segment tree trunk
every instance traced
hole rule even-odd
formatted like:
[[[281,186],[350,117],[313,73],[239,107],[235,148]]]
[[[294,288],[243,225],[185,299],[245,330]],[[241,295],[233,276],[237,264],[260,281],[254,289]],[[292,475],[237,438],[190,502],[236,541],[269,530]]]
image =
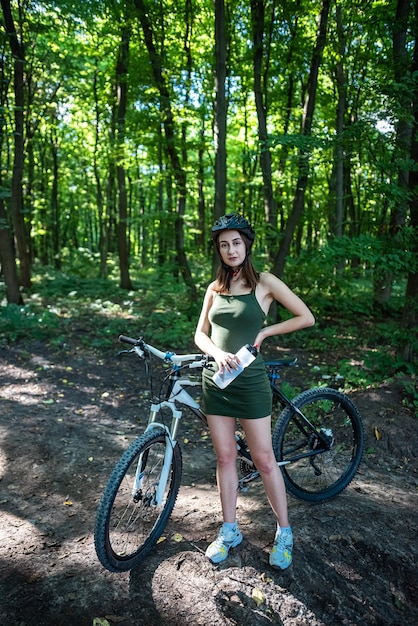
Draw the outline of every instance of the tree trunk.
[[[96,64],[93,81],[93,87],[95,114],[95,123],[94,134],[95,142],[93,158],[93,168],[96,187],[96,200],[98,216],[99,240],[99,252],[100,256],[99,275],[102,278],[107,278],[107,254],[108,250],[107,241],[106,217],[102,186],[102,182],[100,176],[99,162],[100,128],[100,111],[98,91],[97,81],[98,77],[98,62],[96,58],[95,62]]]
[[[347,80],[344,68],[345,48],[345,41],[341,5],[337,3],[336,10],[336,21],[338,40],[338,60],[336,66],[336,78],[338,94],[336,128],[335,166],[335,223],[333,231],[335,236],[339,237],[343,236],[344,205],[344,146],[343,142],[344,122],[346,107]]]
[[[120,46],[116,71],[117,97],[118,98],[117,109],[116,144],[117,155],[116,174],[118,186],[118,208],[119,210],[117,232],[120,279],[120,288],[132,291],[133,287],[130,277],[129,268],[129,250],[127,234],[128,209],[127,202],[126,176],[124,163],[125,153],[124,143],[125,139],[126,114],[127,108],[127,79],[129,56],[129,49],[130,29],[129,25],[125,25],[122,29]]]
[[[294,11],[294,17],[288,18],[290,31],[290,40],[286,57],[285,64],[290,70],[288,73],[288,81],[285,112],[283,123],[283,136],[288,133],[291,118],[294,106],[295,90],[295,85],[296,81],[292,71],[293,60],[295,55],[296,45],[296,37],[299,27],[299,15],[302,13],[300,9],[301,0],[296,0]],[[278,189],[276,191],[276,202],[277,222],[274,226],[281,233],[285,227],[285,223],[283,201],[283,183],[279,183]],[[284,180],[284,173],[288,157],[289,149],[285,143],[280,149],[280,155],[278,167],[278,174],[277,179]],[[277,233],[276,235],[276,243],[277,241]]]
[[[53,167],[52,168],[51,210],[51,226],[52,242],[53,262],[56,269],[61,269],[60,248],[60,228],[58,190],[59,169],[58,156],[58,139],[55,132],[51,131],[51,151]]]
[[[184,281],[189,290],[191,302],[197,302],[197,292],[188,263],[184,246],[184,218],[186,203],[186,173],[181,164],[175,141],[175,125],[169,91],[162,71],[162,61],[155,47],[151,25],[143,0],[134,0],[137,8],[152,69],[157,88],[159,92],[165,139],[165,146],[176,183],[177,199],[175,230],[176,252],[177,258]]]
[[[13,240],[5,211],[3,200],[0,197],[0,256],[1,266],[4,277],[6,288],[6,297],[8,304],[15,304],[19,305],[23,304],[23,299],[19,289],[19,283],[13,244]]]
[[[228,106],[225,90],[225,86],[227,73],[227,46],[225,20],[225,0],[214,0],[215,22],[214,26],[215,48],[215,107],[214,130],[215,164],[215,192],[214,215],[215,219],[226,213],[226,197],[227,163],[226,146],[227,112]]]
[[[258,135],[260,146],[260,164],[262,173],[263,185],[264,208],[266,223],[271,227],[267,230],[266,239],[266,247],[272,261],[274,261],[273,244],[276,240],[277,214],[273,191],[272,176],[272,160],[271,153],[268,143],[268,136],[267,125],[268,111],[266,93],[266,84],[269,67],[269,54],[265,55],[264,46],[265,7],[264,0],[251,0],[251,12],[253,36],[253,60],[254,92],[258,123]],[[263,60],[267,58],[265,69],[263,73]],[[274,13],[271,20],[274,21]]]
[[[300,150],[298,164],[298,179],[291,212],[288,218],[274,263],[274,273],[279,276],[282,276],[287,256],[290,251],[292,239],[297,226],[304,210],[304,199],[309,177],[309,159],[310,155],[309,148],[305,147]],[[305,103],[301,134],[308,137],[311,133],[312,123],[315,106],[319,67],[322,59],[322,53],[325,45],[329,10],[330,6],[330,0],[323,0],[318,35],[310,66],[307,95]]]
[[[24,161],[24,112],[25,108],[24,91],[24,71],[25,53],[23,43],[19,41],[12,14],[10,0],[1,0],[6,32],[9,39],[12,54],[14,58],[14,94],[15,98],[14,109],[15,126],[14,131],[14,151],[13,170],[11,188],[11,205],[15,238],[20,265],[19,272],[21,285],[28,288],[31,283],[31,269],[30,254],[25,231],[23,208],[23,190],[22,185]]]
[[[408,340],[404,346],[403,351],[403,357],[406,361],[415,362],[417,358],[416,352],[417,340],[418,314],[418,272],[416,271],[410,271],[408,275],[403,314],[402,325],[408,332]],[[415,81],[413,101],[413,105],[414,121],[410,152],[411,160],[415,167],[412,167],[409,176],[410,202],[409,201],[410,215],[410,223],[414,233],[412,241],[413,252],[415,250],[415,257],[418,258],[418,129],[418,88]],[[415,0],[414,6],[415,30],[415,43],[413,61],[411,70],[411,74],[416,76],[418,73],[418,0]]]
[[[399,87],[397,91],[398,97],[398,106],[401,113],[396,125],[396,139],[397,161],[399,165],[397,182],[399,190],[396,203],[391,214],[390,223],[390,235],[395,237],[401,227],[405,224],[408,207],[407,195],[409,184],[409,162],[411,146],[412,125],[407,112],[412,112],[412,94],[406,87],[410,74],[409,53],[407,47],[407,33],[411,5],[410,0],[398,0],[395,18],[393,37],[394,78]],[[374,289],[374,302],[381,307],[387,307],[392,294],[394,276],[393,272],[389,271],[384,267],[379,266],[375,268],[373,277]],[[387,233],[382,233],[384,238]]]

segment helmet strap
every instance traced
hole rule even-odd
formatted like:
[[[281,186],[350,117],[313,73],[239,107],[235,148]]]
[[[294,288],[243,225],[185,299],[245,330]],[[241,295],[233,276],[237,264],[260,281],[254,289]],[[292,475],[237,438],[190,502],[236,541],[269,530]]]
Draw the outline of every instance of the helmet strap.
[[[230,287],[232,279],[236,277],[239,273],[243,267],[248,258],[248,254],[247,254],[243,262],[240,266],[236,268],[232,268],[222,261],[222,264],[223,268],[227,270],[228,272],[226,284],[226,288],[228,292],[230,291]]]

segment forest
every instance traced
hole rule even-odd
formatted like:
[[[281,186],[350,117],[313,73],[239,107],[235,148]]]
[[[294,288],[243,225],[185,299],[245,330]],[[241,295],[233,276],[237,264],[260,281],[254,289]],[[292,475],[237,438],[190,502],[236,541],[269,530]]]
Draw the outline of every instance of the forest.
[[[418,283],[418,0],[0,0],[0,624],[84,626],[265,626],[418,625],[417,549]],[[232,211],[244,214],[255,227],[253,258],[257,270],[273,272],[307,303],[316,318],[316,326],[263,341],[264,359],[291,357],[296,366],[282,369],[281,390],[291,398],[310,387],[331,386],[349,395],[363,417],[365,440],[363,460],[352,483],[340,496],[316,506],[288,495],[295,537],[294,564],[283,573],[268,565],[274,519],[260,483],[239,494],[239,514],[246,537],[226,562],[214,567],[204,555],[220,520],[216,483],[216,462],[208,431],[187,413],[178,432],[184,467],[180,492],[162,540],[140,567],[126,575],[112,574],[100,566],[94,547],[94,525],[101,494],[118,459],[145,430],[152,401],[166,394],[167,363],[149,368],[132,354],[120,355],[119,334],[142,338],[165,352],[197,351],[193,338],[205,291],[217,268],[210,228],[217,218]],[[289,313],[277,304],[270,309],[268,323],[285,318]]]
[[[404,331],[396,349],[406,362],[414,362],[416,350],[417,301],[418,147],[418,4],[405,0],[292,0],[281,2],[274,0],[87,0],[81,4],[68,1],[1,0],[0,161],[0,240],[2,317],[10,317],[10,306],[29,306],[36,291],[52,276],[88,278],[127,292],[172,289],[182,294],[179,309],[196,313],[204,288],[214,271],[209,227],[219,215],[236,210],[250,218],[257,232],[256,254],[259,270],[268,269],[316,302],[382,318],[396,309],[398,328]]]

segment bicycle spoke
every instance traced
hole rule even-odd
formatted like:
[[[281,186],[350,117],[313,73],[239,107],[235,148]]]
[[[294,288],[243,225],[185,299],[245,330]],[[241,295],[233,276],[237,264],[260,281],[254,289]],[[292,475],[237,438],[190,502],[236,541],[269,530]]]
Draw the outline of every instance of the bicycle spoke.
[[[334,496],[347,486],[356,472],[362,456],[364,443],[364,435],[360,417],[356,408],[347,397],[333,389],[314,389],[302,393],[293,401],[311,425],[309,426],[289,407],[281,414],[275,427],[273,442],[278,460],[287,462],[283,469],[286,484],[290,491],[299,497],[314,501],[320,501]]]
[[[133,568],[148,554],[162,533],[173,508],[180,485],[181,473],[181,453],[179,447],[175,445],[167,483],[160,505],[156,505],[156,496],[164,463],[166,448],[166,436],[161,430],[147,433],[134,442],[118,463],[105,489],[96,519],[95,538],[96,550],[103,565],[112,571],[126,571]],[[141,477],[139,483],[137,476]]]

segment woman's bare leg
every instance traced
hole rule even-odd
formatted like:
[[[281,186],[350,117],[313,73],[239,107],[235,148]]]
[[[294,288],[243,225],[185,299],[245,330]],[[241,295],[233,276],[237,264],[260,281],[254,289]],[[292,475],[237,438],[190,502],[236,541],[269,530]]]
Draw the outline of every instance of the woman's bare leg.
[[[237,501],[238,479],[236,463],[237,455],[237,448],[235,436],[235,419],[230,417],[213,415],[207,415],[207,419],[214,448],[217,460],[217,483],[219,491],[224,522],[231,523],[236,522],[236,509]]]
[[[244,430],[252,458],[261,476],[266,494],[270,504],[278,523],[282,527],[289,527],[287,500],[286,492],[283,478],[280,470],[277,464],[272,447],[271,430],[271,416],[259,419],[247,420],[241,420],[241,425]]]

